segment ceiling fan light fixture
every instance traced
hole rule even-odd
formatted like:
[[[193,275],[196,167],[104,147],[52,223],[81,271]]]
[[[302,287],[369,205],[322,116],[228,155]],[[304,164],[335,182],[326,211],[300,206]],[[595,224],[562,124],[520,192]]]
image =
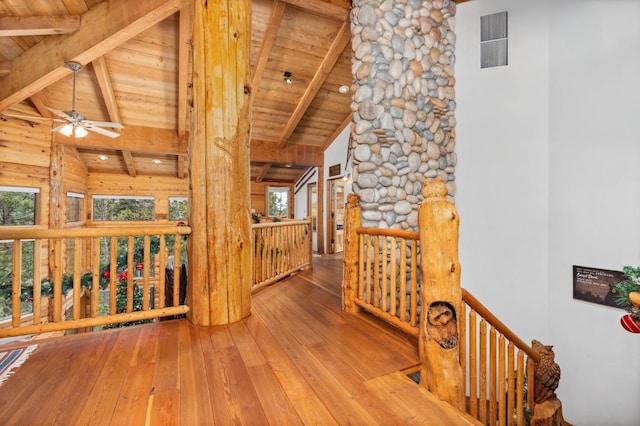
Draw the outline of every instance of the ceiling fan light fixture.
[[[81,126],[76,126],[74,130],[74,134],[76,138],[82,138],[86,137],[88,133],[86,129],[85,129]]]
[[[63,135],[69,137],[73,134],[74,129],[72,124],[71,125],[70,123],[65,125],[58,131]]]

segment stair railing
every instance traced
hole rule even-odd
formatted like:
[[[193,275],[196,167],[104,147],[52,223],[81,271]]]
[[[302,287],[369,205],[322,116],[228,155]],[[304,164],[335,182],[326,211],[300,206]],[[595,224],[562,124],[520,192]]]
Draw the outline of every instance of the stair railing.
[[[472,295],[460,287],[460,266],[458,260],[458,216],[454,205],[446,196],[446,186],[437,179],[426,183],[423,189],[424,201],[419,211],[419,232],[361,227],[361,210],[357,194],[348,194],[346,212],[342,302],[344,311],[355,313],[363,310],[373,314],[411,335],[418,337],[421,365],[420,383],[441,399],[488,425],[526,425],[534,409],[534,370],[541,356],[525,343]]]

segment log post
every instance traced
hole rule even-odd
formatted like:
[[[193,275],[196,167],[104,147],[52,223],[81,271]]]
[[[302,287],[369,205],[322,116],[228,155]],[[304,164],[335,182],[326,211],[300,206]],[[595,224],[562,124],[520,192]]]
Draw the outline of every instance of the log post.
[[[360,311],[355,302],[358,289],[358,273],[359,241],[356,229],[361,226],[361,209],[358,195],[354,193],[350,193],[347,197],[346,210],[344,224],[343,282],[342,283],[342,306],[344,311],[354,313]]]
[[[228,324],[250,315],[251,290],[250,185],[249,162],[251,81],[249,63],[251,35],[251,0],[220,0],[216,1],[196,0],[194,17],[193,94],[193,119],[190,146],[190,225],[193,231],[188,241],[190,254],[188,296],[189,318],[196,325]]]
[[[419,350],[421,362],[421,384],[435,395],[461,411],[465,411],[464,385],[462,371],[458,357],[459,338],[459,310],[461,305],[460,266],[458,259],[458,236],[459,220],[455,205],[446,197],[447,188],[440,178],[425,183],[422,193],[424,200],[419,210],[419,226],[421,257],[420,263],[422,275],[422,308],[420,316],[419,337]]]

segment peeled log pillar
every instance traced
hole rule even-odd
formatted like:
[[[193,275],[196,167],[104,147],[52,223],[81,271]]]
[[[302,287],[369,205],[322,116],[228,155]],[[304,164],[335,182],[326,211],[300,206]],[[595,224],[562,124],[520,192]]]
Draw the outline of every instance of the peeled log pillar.
[[[424,201],[419,209],[419,227],[421,254],[420,264],[422,275],[422,306],[419,333],[419,348],[421,363],[421,384],[442,400],[447,402],[461,411],[465,412],[463,373],[458,359],[459,347],[459,333],[458,320],[461,303],[460,266],[458,259],[458,236],[459,220],[456,208],[446,197],[447,186],[439,179],[425,183],[423,190]]]
[[[190,146],[190,225],[193,231],[189,239],[189,280],[188,293],[189,317],[195,325],[214,325],[234,322],[250,315],[251,256],[249,147],[250,143],[250,71],[249,64],[251,29],[251,0],[220,0],[216,1],[196,0],[194,17],[193,94],[193,118]]]

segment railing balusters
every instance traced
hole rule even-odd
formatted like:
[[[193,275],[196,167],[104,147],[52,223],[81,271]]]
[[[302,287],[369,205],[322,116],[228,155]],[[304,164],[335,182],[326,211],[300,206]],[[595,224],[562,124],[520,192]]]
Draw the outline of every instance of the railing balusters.
[[[379,273],[380,263],[381,262],[379,254],[380,244],[380,236],[372,237],[374,241],[373,250],[373,302],[372,304],[377,307],[380,307],[380,289],[379,285],[380,275]]]
[[[510,340],[507,346],[507,362],[508,366],[507,383],[508,388],[507,407],[507,422],[509,426],[514,426],[515,401],[515,390],[516,386],[515,379],[515,360],[514,345]]]
[[[312,221],[310,217],[305,220],[287,220],[280,222],[259,223],[251,225],[254,244],[252,251],[253,270],[252,275],[252,287],[253,291],[273,283],[285,277],[294,272],[311,266],[312,240]],[[179,299],[179,273],[175,273],[174,278],[174,300]],[[174,255],[179,259],[179,252]]]
[[[478,419],[482,422],[486,424],[487,416],[487,323],[485,319],[481,317],[479,333],[480,331],[479,340],[479,404]]]
[[[477,326],[476,321],[477,317],[475,311],[471,310],[469,314],[469,323],[468,327],[469,343],[469,363],[468,367],[469,373],[469,397],[470,401],[469,408],[469,412],[473,417],[477,417],[478,413],[477,384],[477,365],[478,361],[477,356]]]
[[[166,242],[164,234],[175,233],[175,261],[180,263],[181,235],[191,232],[188,227],[177,228],[172,226],[148,226],[143,227],[50,229],[0,229],[0,239],[12,241],[12,273],[11,317],[0,320],[0,337],[6,337],[74,329],[82,330],[97,326],[139,321],[186,313],[189,307],[177,304],[172,307],[156,307],[151,302],[151,286],[161,292],[160,286],[164,286],[164,270],[152,276],[151,251],[151,237],[159,237],[162,257],[156,263],[162,270],[166,265]],[[23,276],[23,253],[25,241],[33,240],[33,276]],[[134,262],[134,243],[139,235],[143,238],[142,280],[136,281],[134,274],[137,266]],[[46,278],[51,292],[51,297],[43,296],[42,275],[42,265],[47,260],[52,273]],[[22,315],[24,309],[22,285],[30,285],[32,310]],[[109,293],[104,314],[100,310],[100,281],[106,281]],[[135,310],[133,294],[139,281],[143,290],[142,310]],[[120,250],[126,250],[126,264],[118,265],[119,251],[118,242],[123,239]],[[119,306],[119,292],[127,291],[126,306]],[[105,256],[100,253],[105,250],[106,244],[110,246]],[[85,283],[85,274],[92,281]],[[101,276],[105,264],[109,265]],[[122,282],[126,287],[119,288]],[[44,320],[45,312],[49,317]],[[179,273],[176,278],[179,284]],[[91,297],[85,297],[84,292]]]
[[[390,313],[393,317],[397,315],[397,282],[396,259],[396,247],[397,241],[395,237],[391,237],[390,258],[389,262],[390,264],[390,281],[391,279],[390,298],[391,304],[390,309]]]
[[[490,328],[490,338],[489,377],[489,425],[496,426],[498,405],[497,404],[498,400],[497,389],[497,377],[498,373],[497,366],[497,331],[492,325]]]
[[[517,422],[518,426],[524,426],[524,386],[525,382],[524,375],[524,352],[518,349],[517,354],[517,376],[516,380],[517,390],[516,408]]]
[[[388,279],[387,275],[388,261],[388,251],[389,239],[384,237],[382,247],[382,252],[381,259],[382,257],[381,274],[382,300],[381,309],[387,313],[388,310],[390,299],[391,294],[388,287]]]
[[[498,410],[499,426],[506,426],[506,411],[507,409],[505,400],[507,391],[506,380],[506,374],[505,345],[505,338],[501,333],[499,337],[498,364],[498,373],[499,395],[498,394],[499,401]]]
[[[73,268],[73,319],[75,320],[79,319],[84,315],[81,311],[81,301],[80,303],[82,289],[81,286],[81,264],[82,246],[80,238],[73,238],[73,257],[74,261]],[[36,292],[36,290],[34,286],[34,296]]]
[[[21,297],[20,299],[21,292],[22,270],[22,242],[19,240],[14,240],[12,246],[12,263],[13,261],[12,270],[12,327],[19,327],[21,322]]]

